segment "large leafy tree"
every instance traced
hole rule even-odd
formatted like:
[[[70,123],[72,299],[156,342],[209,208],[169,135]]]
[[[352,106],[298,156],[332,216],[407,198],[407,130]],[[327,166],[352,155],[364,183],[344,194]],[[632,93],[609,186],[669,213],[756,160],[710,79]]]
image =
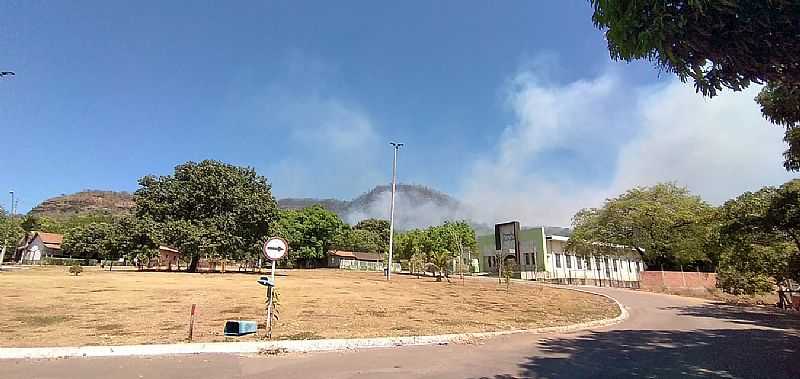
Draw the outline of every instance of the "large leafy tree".
[[[383,253],[383,247],[385,243],[378,234],[370,230],[364,229],[347,228],[345,225],[341,232],[333,238],[331,244],[334,249],[350,251],[355,251],[375,253]]]
[[[766,187],[754,193],[748,192],[724,204],[719,210],[719,232],[721,244],[723,248],[720,264],[719,286],[728,292],[749,294],[770,291],[774,282],[784,284],[786,279],[800,280],[800,178],[789,182],[778,188]]]
[[[318,205],[314,205],[300,210],[285,210],[280,212],[280,216],[275,228],[275,235],[286,239],[289,243],[291,252],[290,259],[302,262],[307,262],[324,258],[328,250],[333,247],[334,239],[346,228],[346,224],[334,213]]]
[[[783,281],[787,276],[789,257],[786,247],[788,241],[786,237],[776,233],[765,223],[770,206],[777,194],[777,188],[766,187],[756,192],[748,192],[728,201],[718,209],[719,241],[722,248],[718,273],[718,286],[727,292],[735,294],[752,294],[770,291],[773,287],[772,280]]]
[[[380,241],[379,252],[385,253],[388,252],[388,245],[390,230],[390,222],[387,220],[371,218],[360,221],[352,229],[359,230],[367,230],[377,235]]]
[[[107,256],[106,247],[107,247],[111,231],[111,226],[106,223],[93,223],[70,229],[65,235],[61,245],[62,251],[71,257],[88,259],[103,257]]]
[[[612,59],[628,61],[639,59],[651,60],[662,70],[675,73],[682,81],[692,80],[697,91],[707,96],[714,96],[724,87],[739,91],[753,83],[766,85],[756,100],[761,104],[763,115],[773,122],[786,127],[785,139],[789,144],[784,165],[787,170],[800,171],[800,99],[800,62],[796,59],[800,46],[800,2],[793,0],[765,0],[761,1],[741,0],[678,0],[674,1],[652,0],[589,0],[594,8],[593,20],[595,25],[604,30]]]
[[[669,183],[662,183],[649,187],[637,187],[615,198],[606,200],[602,208],[583,209],[574,216],[573,223],[574,230],[567,245],[568,250],[581,254],[587,254],[593,251],[601,250],[607,253],[622,253],[615,245],[628,246],[638,251],[649,266],[675,268],[682,264],[714,264],[706,253],[713,248],[709,242],[713,232],[712,224],[713,208],[685,188]]]
[[[20,226],[19,219],[16,218],[12,219],[1,206],[0,209],[0,249],[6,248],[6,256],[9,260],[13,255],[14,249],[17,243],[21,240],[25,233],[24,229]]]
[[[103,252],[102,258],[113,261],[126,256],[130,260],[136,260],[142,264],[158,254],[155,230],[156,226],[150,219],[142,219],[131,216],[125,216],[115,219],[109,226],[106,241]]]
[[[183,254],[190,257],[188,271],[196,271],[198,260],[203,256],[215,256],[227,258],[241,258],[253,256],[259,252],[254,248],[269,232],[277,216],[277,205],[271,193],[271,186],[264,177],[259,175],[251,168],[240,167],[211,160],[206,160],[198,163],[190,162],[177,166],[173,175],[165,176],[147,176],[139,179],[140,189],[135,192],[136,213],[138,217],[152,220],[165,230],[161,235],[164,241],[168,241],[180,249]]]

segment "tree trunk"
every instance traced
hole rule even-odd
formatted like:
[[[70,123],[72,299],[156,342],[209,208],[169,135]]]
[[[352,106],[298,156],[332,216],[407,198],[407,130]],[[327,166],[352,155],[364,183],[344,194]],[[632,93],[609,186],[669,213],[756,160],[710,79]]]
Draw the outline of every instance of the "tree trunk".
[[[192,258],[191,259],[186,271],[189,272],[196,272],[199,262],[199,256],[194,255],[190,257]]]

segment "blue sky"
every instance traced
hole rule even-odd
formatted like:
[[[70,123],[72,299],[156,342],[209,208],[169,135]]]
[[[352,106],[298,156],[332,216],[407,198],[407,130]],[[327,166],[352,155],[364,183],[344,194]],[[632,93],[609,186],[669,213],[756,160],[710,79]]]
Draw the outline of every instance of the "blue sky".
[[[136,179],[147,174],[169,174],[175,165],[188,160],[214,159],[253,167],[271,180],[276,197],[303,196],[351,198],[389,179],[391,163],[390,139],[407,143],[400,156],[400,180],[434,187],[469,201],[492,207],[479,218],[516,217],[535,222],[564,224],[577,208],[591,205],[624,186],[675,179],[713,201],[759,185],[776,184],[790,177],[780,169],[780,132],[759,120],[751,94],[726,94],[709,102],[646,63],[610,63],[602,33],[592,26],[589,2],[576,0],[553,2],[404,1],[393,4],[370,1],[320,2],[275,1],[231,2],[8,1],[0,3],[0,69],[17,71],[17,76],[0,81],[0,131],[8,147],[0,159],[0,186],[19,193],[21,212],[52,196],[87,189],[136,190]],[[737,140],[709,146],[696,143],[711,138],[690,125],[674,134],[669,127],[694,122],[674,118],[709,110],[708,102],[722,108],[702,117],[706,123],[740,123]],[[742,154],[742,143],[752,143],[756,137],[771,145]],[[674,154],[685,160],[668,164],[677,171],[663,170],[658,164]],[[744,179],[740,162],[756,163]],[[523,216],[513,214],[521,202],[530,205]],[[735,157],[733,161],[719,155],[720,151]],[[671,143],[660,144],[662,132]],[[663,112],[672,104],[678,112]],[[651,157],[655,149],[666,155]]]

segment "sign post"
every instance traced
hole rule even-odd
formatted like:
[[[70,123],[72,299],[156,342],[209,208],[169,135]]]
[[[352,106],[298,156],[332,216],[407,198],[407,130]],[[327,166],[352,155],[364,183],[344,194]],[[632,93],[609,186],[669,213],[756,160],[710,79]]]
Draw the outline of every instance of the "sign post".
[[[271,268],[270,281],[266,282],[259,279],[259,283],[266,286],[266,297],[265,301],[267,304],[266,320],[267,330],[267,338],[271,338],[273,313],[274,309],[275,274],[276,261],[282,258],[288,250],[288,243],[283,238],[274,237],[266,241],[263,247],[263,253],[265,257],[271,261]]]

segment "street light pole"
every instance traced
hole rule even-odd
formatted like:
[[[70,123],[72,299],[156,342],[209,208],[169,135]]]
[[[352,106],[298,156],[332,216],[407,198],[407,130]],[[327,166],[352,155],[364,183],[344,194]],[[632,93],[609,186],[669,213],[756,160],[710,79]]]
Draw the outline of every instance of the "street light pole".
[[[390,280],[391,270],[392,266],[393,250],[393,227],[394,211],[395,201],[396,181],[396,177],[397,155],[399,148],[405,144],[401,143],[390,142],[394,149],[394,155],[392,171],[392,187],[391,194],[390,217],[390,227],[388,261],[388,265],[386,275],[387,280]]]

